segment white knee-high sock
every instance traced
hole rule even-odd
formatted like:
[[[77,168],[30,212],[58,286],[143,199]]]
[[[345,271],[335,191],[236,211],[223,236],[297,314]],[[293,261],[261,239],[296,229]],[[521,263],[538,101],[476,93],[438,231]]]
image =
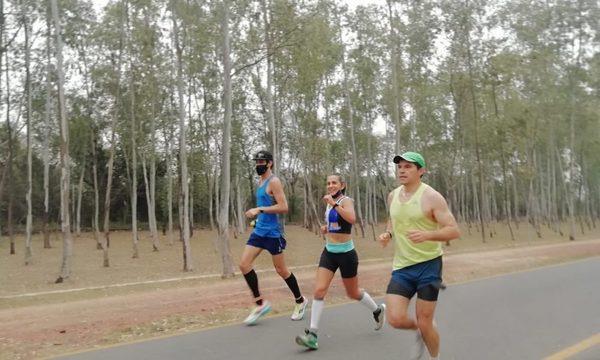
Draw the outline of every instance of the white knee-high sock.
[[[368,293],[365,291],[363,291],[363,295],[361,299],[360,298],[360,302],[372,311],[372,312],[376,310],[378,306]]]
[[[318,330],[319,324],[320,319],[323,311],[324,305],[324,300],[321,300],[313,299],[311,307],[310,329],[315,332]]]

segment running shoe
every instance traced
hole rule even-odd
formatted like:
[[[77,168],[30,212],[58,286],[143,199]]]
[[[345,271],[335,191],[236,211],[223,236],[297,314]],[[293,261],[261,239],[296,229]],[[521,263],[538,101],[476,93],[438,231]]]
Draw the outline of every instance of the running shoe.
[[[312,350],[317,350],[318,348],[318,344],[317,337],[316,333],[315,333],[308,329],[305,329],[305,334],[296,336],[296,342],[298,345],[306,347]]]
[[[410,355],[410,359],[413,360],[418,360],[422,358],[424,354],[425,350],[425,344],[423,339],[419,330],[417,330],[416,333],[415,342],[412,347]]]
[[[308,302],[307,301],[305,297],[303,295],[303,302],[301,303],[297,303],[295,304],[293,312],[291,316],[291,320],[295,321],[299,321],[303,319]]]
[[[380,330],[385,325],[386,315],[386,305],[384,304],[380,304],[377,309],[373,313],[373,314],[376,324],[375,331]]]
[[[248,316],[243,322],[247,325],[254,325],[258,319],[268,313],[271,309],[271,303],[268,301],[263,301],[263,304],[254,308]]]

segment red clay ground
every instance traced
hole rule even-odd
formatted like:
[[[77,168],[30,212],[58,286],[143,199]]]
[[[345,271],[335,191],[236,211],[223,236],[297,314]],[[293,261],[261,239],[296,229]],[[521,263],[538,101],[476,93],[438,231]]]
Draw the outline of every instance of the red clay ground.
[[[153,284],[138,285],[92,290],[83,290],[65,294],[50,294],[12,298],[0,298],[0,359],[33,359],[169,334],[180,334],[199,329],[231,323],[240,323],[251,307],[250,294],[242,277],[238,276],[231,279],[221,280],[217,278],[195,279]],[[473,251],[465,249],[459,252],[446,251],[444,271],[445,281],[449,284],[583,258],[600,255],[600,240],[585,240],[580,241]],[[360,284],[375,296],[382,296],[387,284],[391,261],[389,254],[384,258],[370,257],[362,260],[359,270]],[[283,281],[266,265],[261,264],[256,268],[267,270],[259,274],[261,290],[274,304],[272,314],[289,314],[292,306],[289,291]],[[305,294],[310,297],[313,285],[314,265],[298,266],[293,269]],[[336,278],[328,296],[328,304],[346,301],[340,281]]]

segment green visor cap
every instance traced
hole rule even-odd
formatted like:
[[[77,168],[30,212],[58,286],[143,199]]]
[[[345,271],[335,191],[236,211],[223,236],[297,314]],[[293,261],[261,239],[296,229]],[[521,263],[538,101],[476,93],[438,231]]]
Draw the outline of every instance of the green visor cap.
[[[426,167],[426,163],[424,158],[421,154],[414,152],[406,152],[401,155],[396,155],[393,159],[393,163],[397,164],[402,160],[418,164],[421,167]]]

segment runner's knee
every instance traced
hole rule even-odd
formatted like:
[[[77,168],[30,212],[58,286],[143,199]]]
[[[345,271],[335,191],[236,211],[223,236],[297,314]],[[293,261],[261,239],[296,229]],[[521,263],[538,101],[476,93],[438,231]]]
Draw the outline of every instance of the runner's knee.
[[[239,268],[242,273],[242,274],[246,274],[250,271],[252,270],[252,264],[251,262],[243,261],[239,263]]]
[[[326,286],[317,286],[314,291],[313,295],[314,299],[324,299],[327,293],[328,289]]]
[[[390,315],[389,317],[388,315],[388,322],[392,327],[400,329],[410,329],[414,328],[414,321],[406,316],[394,316]]]

